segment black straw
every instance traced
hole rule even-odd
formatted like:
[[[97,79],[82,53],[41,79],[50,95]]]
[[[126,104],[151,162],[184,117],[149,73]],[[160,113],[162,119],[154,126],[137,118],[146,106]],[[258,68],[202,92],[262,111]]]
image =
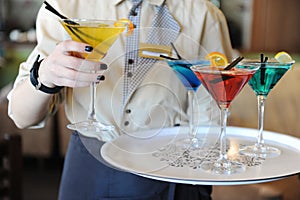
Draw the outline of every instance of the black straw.
[[[77,25],[79,24],[69,19],[65,16],[60,13],[46,1],[44,1],[45,6],[46,4],[45,9],[46,9],[59,17],[64,20],[65,20],[65,22],[71,25]]]
[[[268,61],[268,57],[264,57],[264,54],[261,54],[260,57],[261,62],[260,73],[261,73],[260,80],[261,84],[264,85],[265,83],[265,72],[266,70],[265,65],[267,64],[264,64]]]
[[[58,16],[62,19],[68,19],[68,18],[61,14],[56,10],[46,1],[44,1],[45,6],[46,4],[45,8],[51,12]]]
[[[171,45],[176,54],[178,58],[178,59],[182,60],[182,58],[176,48],[174,44],[171,42]]]
[[[245,58],[243,57],[239,57],[237,58],[226,67],[225,66],[224,70],[229,70],[235,66],[242,60]]]
[[[53,13],[59,17],[65,22],[70,25],[79,25],[79,24],[71,20],[65,16],[61,14],[53,7],[46,1],[44,1],[45,6],[46,4],[45,9],[46,9]],[[85,36],[95,40],[97,39],[92,36],[87,34],[79,30],[75,27],[73,27],[67,26],[67,27],[73,34],[75,36],[82,42],[84,43],[88,43],[89,42],[84,39],[78,34],[76,32],[80,33],[81,35],[85,35]],[[94,49],[98,54],[103,55],[106,53],[102,52],[98,49]]]
[[[180,60],[177,58],[175,58],[163,55],[160,55],[160,57],[170,60]]]
[[[243,57],[237,57],[236,59],[224,68],[224,70],[229,70],[235,66],[242,60],[245,58]],[[215,84],[219,82],[227,80],[232,78],[232,76],[222,76],[222,74],[220,78],[217,78],[210,81],[210,83]]]

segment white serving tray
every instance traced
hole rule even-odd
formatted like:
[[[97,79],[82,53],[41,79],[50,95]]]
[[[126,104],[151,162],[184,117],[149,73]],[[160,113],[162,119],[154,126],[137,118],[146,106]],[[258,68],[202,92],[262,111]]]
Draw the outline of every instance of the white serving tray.
[[[257,129],[234,127],[227,127],[227,136],[228,154],[230,158],[245,163],[247,166],[246,172],[238,174],[226,175],[219,175],[206,172],[199,168],[201,162],[205,159],[215,159],[218,157],[216,148],[218,147],[217,141],[219,128],[213,127],[198,127],[198,137],[204,141],[202,150],[185,149],[180,146],[180,141],[187,136],[188,127],[174,127],[169,128],[150,130],[133,133],[129,135],[123,135],[114,141],[104,144],[101,150],[101,154],[105,161],[114,167],[126,171],[145,177],[165,181],[180,183],[208,185],[236,185],[266,182],[280,179],[300,172],[300,139],[287,135],[268,131],[264,131],[264,138],[266,143],[279,148],[281,151],[281,155],[274,158],[254,158],[247,156],[243,156],[238,153],[239,146],[252,144],[256,141]],[[210,149],[214,145],[215,152]]]

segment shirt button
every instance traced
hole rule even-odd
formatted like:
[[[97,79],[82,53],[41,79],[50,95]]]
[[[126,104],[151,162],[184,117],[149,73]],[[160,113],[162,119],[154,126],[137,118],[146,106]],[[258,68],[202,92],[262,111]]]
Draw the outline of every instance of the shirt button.
[[[127,77],[129,77],[129,78],[133,76],[132,72],[127,72]]]
[[[130,109],[126,109],[125,113],[126,111],[126,114],[130,114],[131,112],[131,110]]]
[[[125,121],[124,124],[126,126],[130,125],[129,124],[129,121]]]
[[[133,64],[134,62],[134,60],[132,59],[128,59],[128,64]]]

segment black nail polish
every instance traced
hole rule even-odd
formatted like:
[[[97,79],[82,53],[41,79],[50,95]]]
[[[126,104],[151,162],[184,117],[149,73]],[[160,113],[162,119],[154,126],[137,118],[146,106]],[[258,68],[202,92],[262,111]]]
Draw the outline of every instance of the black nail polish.
[[[85,49],[86,52],[92,52],[93,48],[92,46],[86,46]]]
[[[107,69],[107,65],[103,63],[101,63],[100,68],[102,70],[106,70]]]
[[[100,74],[97,78],[98,81],[102,81],[105,80],[105,76],[101,75]]]

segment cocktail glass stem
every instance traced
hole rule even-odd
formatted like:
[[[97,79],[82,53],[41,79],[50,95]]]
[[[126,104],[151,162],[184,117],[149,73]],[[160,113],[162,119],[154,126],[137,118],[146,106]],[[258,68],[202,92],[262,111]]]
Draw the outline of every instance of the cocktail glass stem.
[[[258,109],[258,133],[256,146],[259,148],[264,146],[263,134],[264,124],[264,111],[266,96],[262,95],[258,95],[257,97]]]
[[[115,128],[114,127],[113,125],[109,125],[103,124],[96,119],[96,107],[95,109],[96,103],[95,105],[96,99],[96,94],[97,84],[98,83],[94,82],[90,84],[90,103],[88,115],[87,120],[72,124],[67,125],[68,128],[72,130],[75,130],[89,132],[96,132],[111,131]]]
[[[219,158],[215,161],[217,162],[206,162],[202,163],[201,167],[202,169],[210,171],[215,174],[231,174],[240,173],[245,171],[245,165],[241,163],[233,161],[228,158],[227,153],[226,129],[227,123],[228,109],[227,105],[220,105],[221,115],[221,127],[219,139],[220,147],[219,154]]]
[[[264,110],[265,106],[266,96],[262,95],[258,95],[257,97],[258,107],[258,132],[257,141],[253,148],[252,153],[252,157],[253,155],[255,156],[267,158],[268,157],[275,157],[280,155],[281,151],[277,148],[265,145],[263,137],[264,123]]]
[[[226,139],[226,128],[227,124],[228,108],[225,106],[220,106],[221,112],[221,126],[220,141],[220,155],[219,160],[222,160],[227,159],[227,155],[226,146],[227,146]]]
[[[95,106],[96,98],[96,91],[97,83],[93,82],[94,83],[90,84],[90,98],[91,96],[90,105],[88,117],[88,120],[94,121],[98,121],[96,119],[96,114],[95,110],[96,110]]]
[[[264,113],[266,97],[265,95],[257,95],[258,113],[258,131],[257,140],[255,144],[250,146],[246,146],[240,149],[240,153],[243,154],[255,157],[269,158],[278,156],[282,153],[279,149],[265,144],[263,136],[264,126]]]
[[[199,146],[199,141],[197,137],[197,131],[195,127],[194,120],[195,122],[194,115],[194,104],[195,92],[192,90],[188,90],[188,97],[189,105],[191,109],[191,113],[189,117],[189,129],[191,145],[192,148],[198,148]]]

